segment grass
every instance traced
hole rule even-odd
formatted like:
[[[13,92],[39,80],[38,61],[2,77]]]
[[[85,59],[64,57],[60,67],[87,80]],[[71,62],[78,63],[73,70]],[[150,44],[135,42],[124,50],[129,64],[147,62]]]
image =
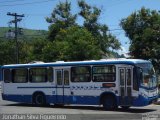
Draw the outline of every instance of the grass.
[[[49,32],[45,30],[40,30],[26,29],[21,30],[23,31],[23,35],[28,36],[37,36],[35,35],[41,36],[42,34],[42,36],[47,34]],[[14,30],[13,26],[12,28],[6,27],[0,27],[0,37],[4,37],[5,35],[8,31],[10,29],[14,31]]]

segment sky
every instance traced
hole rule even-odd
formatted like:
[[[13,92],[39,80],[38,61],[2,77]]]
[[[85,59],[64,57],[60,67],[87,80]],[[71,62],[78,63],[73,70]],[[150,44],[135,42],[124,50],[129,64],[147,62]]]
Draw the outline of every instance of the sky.
[[[139,10],[143,7],[148,8],[152,10],[155,10],[160,11],[160,0],[86,0],[86,2],[90,5],[95,6],[102,9],[102,12],[98,23],[105,24],[108,26],[111,33],[116,36],[117,39],[121,42],[122,46],[122,50],[117,51],[121,54],[125,54],[128,53],[129,45],[129,40],[126,36],[125,38],[125,32],[122,30],[118,30],[122,28],[119,26],[120,22],[123,18],[125,18],[134,12]],[[46,22],[45,18],[50,16],[50,15],[57,4],[61,1],[61,2],[65,2],[66,0],[0,0],[0,27],[8,27],[8,22],[14,19],[13,18],[12,16],[7,16],[8,11],[9,12],[13,13],[24,14],[25,18],[24,16],[22,20],[18,25],[19,27],[31,29],[42,30],[48,30],[48,28],[49,24]],[[67,0],[70,1],[71,3],[71,7],[73,15],[74,13],[79,13],[79,7],[78,9],[77,2],[79,0]],[[77,18],[77,23],[81,25],[83,24],[83,20],[81,18]]]

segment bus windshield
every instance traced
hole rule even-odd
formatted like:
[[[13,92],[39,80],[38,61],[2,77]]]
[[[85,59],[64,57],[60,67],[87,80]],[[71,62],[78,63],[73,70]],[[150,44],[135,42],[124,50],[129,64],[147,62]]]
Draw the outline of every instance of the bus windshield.
[[[157,86],[156,75],[155,76],[155,71],[152,64],[150,63],[140,63],[142,64],[137,64],[137,66],[141,68],[141,75],[142,73],[141,77],[140,84],[142,87],[152,88]]]

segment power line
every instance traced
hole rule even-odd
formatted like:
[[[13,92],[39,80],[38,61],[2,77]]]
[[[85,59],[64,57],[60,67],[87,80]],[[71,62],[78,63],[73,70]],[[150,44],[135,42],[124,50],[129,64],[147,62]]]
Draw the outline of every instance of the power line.
[[[24,15],[31,16],[49,16],[51,14],[26,14]]]
[[[41,36],[39,35],[47,36],[47,34],[41,34],[29,35],[26,34],[19,36],[19,38],[25,36],[25,37],[30,36]],[[7,37],[1,36],[0,37],[1,38],[5,38]]]
[[[26,1],[24,0],[10,0],[6,1],[1,1],[0,3],[8,3],[9,1],[9,3],[13,2],[22,1]]]
[[[24,3],[14,4],[10,4],[0,5],[0,7],[4,7],[13,6],[25,5],[34,4],[42,3],[52,1],[54,0],[44,0],[46,1],[34,2]]]
[[[19,61],[19,54],[18,41],[18,30],[17,23],[21,21],[22,19],[20,18],[24,17],[24,15],[20,15],[16,13],[10,13],[10,12],[6,14],[9,16],[13,16],[14,18],[14,20],[10,21],[10,23],[14,23],[15,25],[15,32],[14,30],[15,34],[15,38],[14,36],[16,43],[16,62],[18,65]],[[18,19],[18,17],[19,17],[19,18]]]
[[[32,35],[34,34],[31,35],[27,34],[29,35],[25,34],[21,36],[33,36],[46,35],[47,37],[47,34],[36,34]],[[109,31],[122,31],[124,29],[109,29],[111,30],[106,30]],[[0,36],[0,38],[6,38],[1,36]],[[19,37],[21,37],[20,35]]]

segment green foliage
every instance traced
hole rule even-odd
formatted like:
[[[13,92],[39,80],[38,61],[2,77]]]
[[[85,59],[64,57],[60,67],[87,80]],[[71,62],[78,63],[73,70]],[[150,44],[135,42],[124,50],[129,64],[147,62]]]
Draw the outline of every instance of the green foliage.
[[[97,59],[101,58],[100,54],[100,50],[96,45],[94,38],[90,32],[84,28],[79,27],[75,26],[76,27],[71,27],[67,29],[63,30],[60,31],[57,35],[54,42],[49,42],[47,46],[44,49],[44,57],[45,61],[53,61],[58,60],[73,61],[84,60]],[[49,59],[48,58],[48,56],[50,56]],[[47,59],[45,59],[46,57]]]
[[[78,15],[84,18],[84,25],[80,27],[82,27],[86,28],[94,37],[95,42],[97,45],[101,50],[101,55],[106,56],[106,53],[108,57],[111,49],[114,50],[120,49],[120,43],[116,38],[116,37],[108,33],[108,27],[105,25],[98,23],[99,18],[101,13],[101,11],[99,8],[88,5],[84,0],[79,0],[78,3],[80,10],[80,11],[78,14],[74,15],[71,14],[71,3],[67,2],[67,1],[63,3],[60,2],[53,11],[51,17],[46,19],[47,21],[47,22],[51,23],[50,27],[49,28],[49,37],[50,41],[54,41],[55,39],[55,38],[59,32],[59,31],[68,29],[70,27],[75,26],[79,26],[77,25],[76,24],[76,18]]]
[[[21,35],[19,35],[19,37],[25,39],[26,40],[30,40],[32,37],[37,36],[44,36],[48,35],[48,31],[42,30],[38,30],[26,29],[21,30],[23,31],[23,34]],[[14,32],[14,28],[10,27],[0,27],[0,37],[5,37],[5,35],[9,30],[13,30]]]
[[[99,59],[107,55],[107,57],[112,56],[118,56],[115,52],[111,52],[120,48],[120,44],[116,37],[108,33],[108,27],[105,25],[98,22],[101,12],[100,8],[90,6],[84,1],[79,1],[78,3],[80,10],[80,12],[76,14],[71,14],[71,3],[67,1],[63,3],[61,1],[54,9],[52,12],[51,17],[46,18],[46,20],[49,24],[50,22],[49,31],[37,30],[32,30],[24,29],[22,35],[18,34],[19,57],[20,63],[26,63],[37,60],[38,61],[42,61],[49,62],[61,60],[68,61],[75,61],[95,59]],[[7,39],[3,38],[8,30],[13,28],[0,28],[0,33],[1,37],[0,44],[0,65],[7,64],[11,64],[16,63],[16,45],[14,39]],[[78,16],[84,17],[84,22],[83,26],[77,25],[76,20]]]
[[[102,27],[98,22],[97,24],[101,11],[101,10],[96,7],[92,7],[87,4],[84,0],[80,0],[79,2],[78,0],[78,4],[81,10],[80,9],[79,15],[81,16],[85,19],[84,22],[84,27],[85,27],[90,31],[91,31],[94,36],[99,35],[99,31],[97,30],[101,30],[100,27],[105,28],[107,31],[108,29],[108,27],[106,26]]]
[[[131,45],[130,48],[131,55],[135,58],[150,59],[151,59],[154,64],[158,67],[160,63],[160,24],[160,13],[154,10],[150,10],[143,7],[142,9],[138,11],[133,13],[125,19],[122,20],[121,23],[122,28],[125,30],[127,36],[129,37]]]
[[[36,60],[44,60],[42,59],[43,57],[42,52],[41,52],[44,46],[47,44],[48,40],[46,40],[47,31],[41,30],[36,30],[24,29],[23,31],[23,35],[19,35],[18,38],[19,56],[19,62],[22,63],[27,63]],[[5,34],[9,29],[13,29],[14,28],[2,27],[0,29],[1,30],[0,33],[2,36],[0,38],[0,65],[8,64],[12,64],[16,63],[16,46],[15,39],[11,38],[5,38]]]
[[[43,52],[42,52],[44,47],[47,45],[48,41],[49,40],[47,40],[42,37],[33,37],[35,38],[31,40],[33,41],[26,41],[28,40],[20,41],[19,42],[19,52],[20,56],[19,60],[20,58],[20,63],[27,63],[33,61],[43,61]]]
[[[52,11],[51,17],[47,17],[46,20],[47,22],[52,24],[49,28],[49,38],[52,42],[53,41],[58,32],[62,29],[64,29],[74,25],[76,25],[75,21],[77,17],[76,15],[72,15],[71,12],[71,3],[70,3],[67,1],[63,3],[61,1],[56,7],[55,9],[54,7],[53,13]]]
[[[6,64],[15,63],[15,49],[14,42],[12,41],[7,41],[4,39],[0,39],[0,65]]]
[[[4,37],[6,33],[7,31],[8,33],[9,27],[0,27],[0,37]]]
[[[98,46],[100,47],[104,55],[107,54],[107,57],[110,53],[110,49],[116,49],[114,50],[120,49],[120,43],[116,38],[116,37],[108,33],[108,27],[106,25],[98,23],[99,18],[101,13],[101,10],[98,8],[94,6],[94,7],[91,6],[87,4],[84,0],[80,0],[79,2],[78,0],[78,4],[81,10],[80,9],[79,15],[83,17],[84,19],[84,26],[87,30],[91,32],[93,36],[94,36]]]

